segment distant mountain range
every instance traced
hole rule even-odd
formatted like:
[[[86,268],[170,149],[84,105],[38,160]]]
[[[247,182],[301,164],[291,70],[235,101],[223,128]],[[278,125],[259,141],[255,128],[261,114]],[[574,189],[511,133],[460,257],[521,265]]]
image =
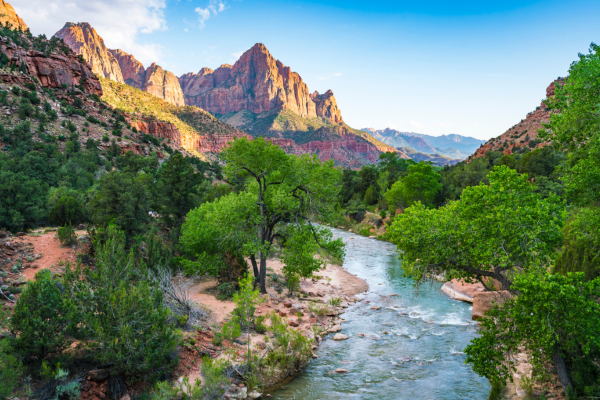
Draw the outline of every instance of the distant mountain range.
[[[470,137],[454,134],[435,136],[411,132],[403,132],[388,128],[381,130],[377,130],[373,128],[363,128],[362,130],[369,133],[375,138],[387,144],[396,148],[410,148],[422,153],[443,155],[451,159],[465,159],[475,152],[486,141]]]

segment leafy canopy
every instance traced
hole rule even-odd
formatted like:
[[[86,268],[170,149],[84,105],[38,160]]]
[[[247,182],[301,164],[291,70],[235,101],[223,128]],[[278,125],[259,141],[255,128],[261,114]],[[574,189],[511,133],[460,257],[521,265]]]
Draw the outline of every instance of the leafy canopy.
[[[429,209],[419,202],[406,209],[404,213],[397,216],[390,229],[389,236],[401,252],[405,272],[419,280],[434,274],[446,273],[447,277],[465,278],[469,281],[480,280],[486,276],[500,281],[505,289],[509,289],[516,270],[536,270],[547,266],[562,238],[561,228],[563,224],[562,213],[565,205],[554,196],[545,199],[535,192],[535,186],[529,183],[527,175],[521,175],[505,166],[499,166],[488,174],[489,185],[482,184],[464,189],[460,199],[438,209]]]

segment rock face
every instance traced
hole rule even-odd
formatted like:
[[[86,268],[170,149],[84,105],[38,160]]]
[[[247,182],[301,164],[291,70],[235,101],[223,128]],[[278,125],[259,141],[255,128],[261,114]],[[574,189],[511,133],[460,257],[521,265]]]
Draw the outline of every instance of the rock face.
[[[125,83],[128,85],[142,90],[145,79],[145,69],[141,62],[140,62],[131,55],[125,52],[120,49],[114,50],[109,49],[108,51],[114,56],[118,63]]]
[[[546,146],[551,142],[543,142],[538,139],[538,129],[543,128],[542,123],[547,123],[551,114],[546,108],[546,104],[542,101],[540,105],[533,111],[527,114],[526,118],[516,124],[501,135],[491,139],[480,147],[471,158],[483,157],[488,150],[497,151],[501,151],[505,154],[511,154],[520,147],[527,146],[533,149]],[[562,83],[562,79],[558,79],[550,84],[546,90],[546,97],[554,97],[555,83]]]
[[[102,89],[97,77],[92,73],[90,65],[86,63],[81,63],[75,55],[53,54],[49,55],[33,50],[26,51],[26,50],[13,44],[9,45],[6,38],[0,38],[0,51],[6,54],[11,60],[11,64],[20,67],[23,63],[27,70],[28,74],[36,78],[43,87],[58,88],[62,88],[63,84],[71,88],[76,85],[79,85],[82,78],[83,80],[82,84],[88,93],[92,94],[102,95]],[[0,75],[2,81],[9,83],[18,83],[14,80],[30,81],[25,77],[19,77],[9,74]]]
[[[245,110],[258,114],[276,109],[287,109],[304,118],[311,118],[322,117],[333,123],[342,123],[342,117],[332,92],[328,92],[322,96],[315,92],[311,97],[307,86],[299,75],[273,57],[262,43],[258,43],[249,50],[245,52],[233,66],[225,64],[214,71],[204,67],[198,74],[187,73],[179,78],[185,97],[186,104],[198,106],[208,111],[219,114],[223,114]]]
[[[92,65],[92,71],[100,76],[119,82],[124,82],[124,81],[118,61],[108,50],[105,45],[103,40],[89,23],[66,23],[64,27],[54,35],[62,39],[75,53],[83,56]]]
[[[311,95],[311,99],[315,102],[316,110],[316,114],[334,123],[339,124],[343,123],[343,120],[335,98],[332,91],[328,90],[325,94],[321,95],[316,91]]]
[[[26,31],[28,28],[24,21],[17,15],[13,7],[8,3],[3,0],[0,0],[0,22],[4,25],[10,23],[12,27],[21,29],[22,31]]]
[[[474,293],[473,297],[472,320],[479,320],[485,316],[485,312],[494,307],[495,304],[502,304],[513,296],[507,291],[500,291],[492,292],[486,291],[484,292],[478,292]]]
[[[159,66],[154,63],[145,71],[145,77],[142,89],[147,92],[165,100],[177,106],[181,106],[185,105],[182,91],[177,77],[169,71],[165,71]]]
[[[54,35],[60,38],[77,54],[81,55],[91,63],[93,72],[104,78],[127,84],[138,89],[146,91],[177,106],[185,105],[181,88],[177,76],[153,63],[147,70],[136,58],[120,49],[116,50],[107,49],[103,40],[89,23],[66,23],[64,27]]]
[[[130,123],[131,126],[136,128],[139,131],[145,134],[148,134],[158,138],[162,138],[171,139],[172,143],[177,146],[181,146],[181,134],[177,128],[172,124],[168,122],[156,121],[135,121]]]

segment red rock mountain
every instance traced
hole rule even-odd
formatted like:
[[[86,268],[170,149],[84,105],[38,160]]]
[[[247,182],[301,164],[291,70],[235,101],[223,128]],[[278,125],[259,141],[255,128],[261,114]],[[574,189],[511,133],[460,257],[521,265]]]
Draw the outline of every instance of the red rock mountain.
[[[315,92],[311,97],[307,86],[299,75],[273,57],[262,43],[258,43],[244,53],[233,66],[225,64],[214,71],[205,67],[197,74],[188,73],[179,78],[185,97],[186,104],[198,106],[213,113],[222,114],[244,110],[257,114],[277,109],[287,109],[304,118],[322,117],[335,124],[343,122],[333,94],[330,90],[322,96]]]
[[[89,23],[68,23],[54,35],[60,38],[77,54],[81,54],[92,66],[93,71],[102,77],[129,85],[148,92],[175,105],[184,105],[183,93],[179,84],[178,79],[173,73],[164,70],[160,66],[153,64],[146,70],[142,64],[131,55],[120,50],[107,49],[103,40],[92,27]]]
[[[491,139],[480,147],[470,158],[476,158],[484,156],[488,150],[497,151],[501,151],[505,154],[511,154],[518,148],[525,146],[532,148],[539,148],[550,144],[550,142],[542,142],[538,137],[538,129],[543,128],[542,123],[547,123],[551,114],[542,100],[540,105],[533,111],[527,114],[526,118],[522,120],[518,123],[499,136]],[[546,88],[546,97],[550,97],[554,96],[555,83],[562,82],[562,79],[553,82]]]
[[[64,27],[54,35],[63,40],[76,54],[80,54],[91,64],[93,72],[102,77],[120,82],[124,82],[120,67],[115,57],[108,51],[103,40],[89,23],[66,23]]]
[[[0,0],[0,23],[6,26],[6,23],[10,23],[12,27],[21,29],[22,31],[26,31],[28,28],[24,21],[17,15],[13,7],[8,3],[3,0]]]
[[[71,88],[81,83],[87,92],[102,96],[102,89],[97,77],[92,72],[89,64],[79,62],[78,58],[72,53],[68,55],[54,53],[49,55],[33,50],[26,50],[13,44],[9,44],[7,39],[0,37],[0,52],[5,53],[11,61],[11,65],[18,67],[24,65],[29,75],[35,77],[40,83],[42,87],[56,88],[61,89],[63,84]],[[6,83],[11,83],[22,84],[30,82],[30,78],[25,75],[21,76],[9,73],[0,73],[0,80]]]

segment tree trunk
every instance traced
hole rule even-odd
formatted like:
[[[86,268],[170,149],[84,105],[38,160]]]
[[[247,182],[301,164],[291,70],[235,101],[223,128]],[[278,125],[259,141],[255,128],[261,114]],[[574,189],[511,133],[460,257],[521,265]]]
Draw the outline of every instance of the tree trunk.
[[[255,256],[253,253],[250,257],[251,263],[253,268],[254,278],[255,276],[254,283],[254,287],[255,289],[257,285],[260,281],[260,275],[256,260]]]
[[[572,385],[566,365],[564,359],[560,353],[558,345],[555,345],[553,356],[553,360],[556,366],[558,374],[560,380],[567,397],[572,389]]]
[[[266,287],[266,254],[264,254],[261,250],[260,255],[260,293],[263,294],[267,294]]]

